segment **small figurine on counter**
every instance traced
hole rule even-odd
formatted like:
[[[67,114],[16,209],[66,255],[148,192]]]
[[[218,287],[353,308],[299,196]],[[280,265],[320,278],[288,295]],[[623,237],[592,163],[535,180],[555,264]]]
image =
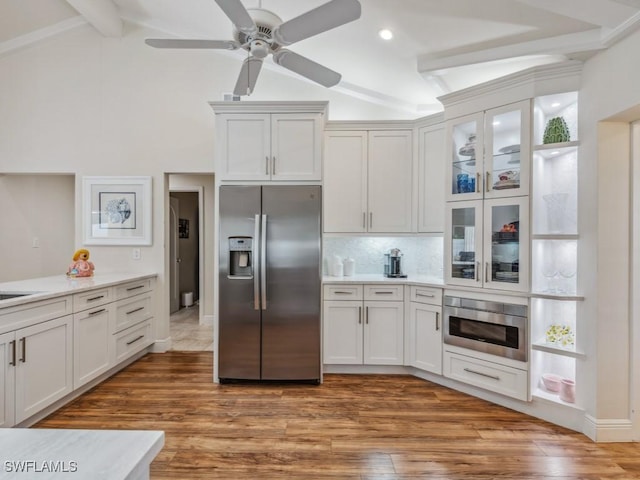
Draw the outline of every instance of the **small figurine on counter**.
[[[67,276],[74,277],[88,277],[93,276],[94,267],[93,263],[88,260],[90,255],[88,249],[79,249],[74,253],[73,258],[73,262],[69,266],[67,273]]]

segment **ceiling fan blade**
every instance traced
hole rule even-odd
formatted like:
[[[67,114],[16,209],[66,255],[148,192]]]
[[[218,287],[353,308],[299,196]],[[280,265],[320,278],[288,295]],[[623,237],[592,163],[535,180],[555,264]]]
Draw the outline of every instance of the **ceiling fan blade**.
[[[146,39],[145,43],[150,46],[157,48],[184,48],[207,49],[219,49],[234,50],[239,48],[240,44],[232,40],[208,40],[174,39]]]
[[[243,5],[240,0],[215,0],[219,6],[236,27],[238,31],[249,35],[257,32],[257,26]]]
[[[276,63],[317,83],[326,87],[331,87],[339,83],[342,75],[309,59],[286,49],[282,49],[273,54],[273,58]]]
[[[234,95],[240,95],[238,96],[248,95],[253,92],[260,71],[263,63],[262,59],[254,57],[248,57],[244,61],[234,89]]]
[[[274,30],[273,35],[278,44],[285,46],[334,28],[359,18],[361,14],[361,6],[358,0],[333,0],[308,12],[283,23]]]

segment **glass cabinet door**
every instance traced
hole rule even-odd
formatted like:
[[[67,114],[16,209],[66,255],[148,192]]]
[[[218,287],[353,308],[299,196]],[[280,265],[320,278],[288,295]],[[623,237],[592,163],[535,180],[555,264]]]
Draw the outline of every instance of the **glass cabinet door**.
[[[528,199],[524,197],[510,198],[485,201],[484,278],[484,285],[492,288],[522,291],[528,289],[529,230],[528,223]]]
[[[482,217],[481,202],[470,201],[447,205],[448,228],[451,232],[446,236],[449,240],[445,247],[445,256],[447,263],[447,282],[452,284],[481,286],[481,265]]]
[[[528,195],[529,186],[530,128],[530,102],[529,100],[486,111],[486,139],[487,153],[485,157],[485,171],[483,175],[484,183],[485,198]]]
[[[447,200],[466,200],[476,198],[482,198],[481,172],[483,171],[483,113],[458,118],[450,122],[447,129],[448,147],[448,176],[451,184],[447,187]]]

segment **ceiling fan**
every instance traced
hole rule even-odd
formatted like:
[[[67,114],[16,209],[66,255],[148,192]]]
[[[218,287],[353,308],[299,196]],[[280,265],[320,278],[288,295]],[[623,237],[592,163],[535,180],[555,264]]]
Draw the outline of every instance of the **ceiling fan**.
[[[271,54],[275,63],[326,87],[334,86],[341,80],[340,74],[284,47],[355,20],[361,16],[361,7],[358,0],[333,0],[283,23],[280,17],[268,10],[260,8],[246,9],[240,0],[215,0],[234,26],[232,40],[164,39],[146,39],[144,43],[157,48],[188,48],[236,50],[242,48],[248,52],[248,56],[244,61],[234,89],[234,95],[249,95],[254,89],[264,58]]]

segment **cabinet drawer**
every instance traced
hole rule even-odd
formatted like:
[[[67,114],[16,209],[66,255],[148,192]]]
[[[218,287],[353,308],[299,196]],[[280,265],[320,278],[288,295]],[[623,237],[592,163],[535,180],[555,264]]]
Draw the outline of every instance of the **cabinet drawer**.
[[[364,285],[364,300],[376,300],[402,301],[404,298],[404,285],[400,284],[395,285]]]
[[[153,316],[152,306],[151,302],[152,298],[152,293],[139,295],[130,299],[117,301],[116,312],[115,329],[113,333],[120,331],[136,324]]]
[[[151,319],[150,319],[141,324],[122,331],[114,335],[115,342],[116,364],[145,348],[153,343],[151,330],[152,324]]]
[[[103,288],[105,289],[92,290],[88,292],[73,294],[73,311],[78,312],[108,303],[114,300],[114,291],[110,288]]]
[[[31,325],[67,315],[72,313],[72,295],[59,297],[37,301],[0,309],[0,333],[2,333]]]
[[[438,305],[438,306],[442,305],[442,289],[429,287],[415,286],[411,286],[410,293],[412,302],[424,303],[427,304]]]
[[[324,300],[363,300],[363,285],[346,284],[348,285],[324,285]]]
[[[116,287],[116,300],[119,300],[150,291],[152,288],[152,279],[149,278],[141,280],[127,283],[120,285]]]
[[[510,367],[445,351],[444,358],[444,376],[507,396],[526,401],[528,397],[528,372]]]

